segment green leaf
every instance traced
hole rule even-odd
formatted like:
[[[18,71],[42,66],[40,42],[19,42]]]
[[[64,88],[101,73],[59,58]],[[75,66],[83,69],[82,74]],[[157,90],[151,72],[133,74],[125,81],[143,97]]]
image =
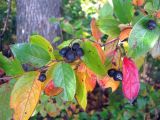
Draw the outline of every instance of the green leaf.
[[[84,57],[83,55],[82,59],[87,66],[94,72],[99,75],[105,76],[106,75],[106,71],[105,67],[101,61],[100,57],[97,50],[92,44],[90,41],[87,41],[82,44],[82,48],[84,51]]]
[[[2,68],[5,72],[7,75],[19,75],[24,73],[22,72],[24,72],[22,67],[19,61],[16,59],[11,60],[2,55],[2,53],[0,53],[0,68]]]
[[[63,22],[60,24],[61,28],[62,29],[66,32],[70,34],[73,34],[73,30],[74,32],[72,25],[68,22]]]
[[[11,91],[13,87],[13,85],[11,83],[7,84],[9,83],[1,85],[0,90],[0,116],[1,120],[11,120],[12,116],[12,112],[10,108],[10,97]]]
[[[12,46],[11,45],[11,49],[15,57],[19,60],[20,60],[21,63],[27,63],[32,64],[38,67],[41,67],[47,64],[51,59],[50,55],[42,48],[36,45],[24,43],[20,43],[22,44],[16,44]]]
[[[55,86],[63,88],[63,99],[66,101],[72,101],[74,97],[76,90],[76,79],[75,74],[73,70],[70,65],[66,63],[61,62],[59,63],[55,66],[55,68],[53,74],[53,78],[55,85]]]
[[[102,33],[103,32],[105,34],[112,36],[110,37],[115,37],[119,36],[120,30],[120,28],[118,27],[120,23],[111,17],[102,17],[104,18],[100,18],[97,22],[98,26]]]
[[[113,0],[114,11],[116,15],[122,23],[129,23],[131,20],[132,19],[134,10],[132,4],[131,0]]]
[[[102,18],[113,15],[113,9],[109,2],[107,1],[99,11],[99,17]]]
[[[53,52],[53,48],[50,42],[43,37],[39,35],[32,35],[30,38],[30,43],[34,45],[36,45],[42,48],[48,52],[49,55],[50,53],[51,58],[54,58]]]
[[[131,57],[135,57],[133,58],[139,57],[143,55],[148,52],[152,47],[153,49],[153,47],[157,41],[159,37],[159,34],[160,30],[157,25],[156,29],[152,30],[148,30],[146,25],[147,23],[151,18],[147,16],[148,17],[144,17],[137,22],[133,28],[129,37],[128,44],[129,42],[129,46],[128,55]]]

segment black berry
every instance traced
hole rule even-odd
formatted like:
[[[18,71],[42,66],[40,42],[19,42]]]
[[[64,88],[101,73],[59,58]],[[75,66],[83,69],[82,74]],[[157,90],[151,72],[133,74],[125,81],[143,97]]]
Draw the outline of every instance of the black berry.
[[[117,81],[122,81],[123,77],[123,75],[121,71],[116,71],[113,77],[114,80]]]
[[[134,15],[137,16],[139,15],[139,12],[137,11],[135,11]]]
[[[67,62],[73,62],[76,58],[75,52],[71,50],[69,50],[66,54],[65,58],[69,61]]]
[[[157,25],[155,21],[153,20],[149,20],[147,23],[147,27],[150,31],[151,30],[155,29]]]
[[[12,53],[10,49],[6,49],[2,51],[2,54],[8,58],[10,58],[12,55]]]
[[[65,56],[67,52],[68,51],[72,48],[66,47],[64,48],[62,48],[59,52],[60,55],[64,57],[65,57]]]
[[[38,79],[39,81],[44,82],[46,79],[46,75],[43,73],[41,73]]]
[[[113,77],[116,71],[115,69],[109,69],[108,71],[108,75],[111,77]]]
[[[82,57],[84,54],[84,52],[82,48],[78,48],[76,51],[76,55],[79,57]]]
[[[80,47],[79,43],[75,43],[72,45],[72,49],[75,50],[79,48],[80,48]]]

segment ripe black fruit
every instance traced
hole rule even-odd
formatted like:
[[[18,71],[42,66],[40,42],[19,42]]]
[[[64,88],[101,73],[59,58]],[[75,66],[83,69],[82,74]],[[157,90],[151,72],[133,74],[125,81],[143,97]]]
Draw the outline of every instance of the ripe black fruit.
[[[116,81],[122,81],[123,77],[123,75],[121,71],[116,71],[114,74],[113,79]]]
[[[139,12],[137,11],[133,14],[136,16],[140,15],[139,14]]]
[[[116,71],[115,69],[109,69],[108,71],[108,75],[111,77],[113,77]]]
[[[66,56],[67,51],[68,51],[72,48],[66,47],[64,48],[62,48],[59,52],[60,55],[64,57]]]
[[[153,20],[149,20],[147,23],[147,27],[150,31],[151,30],[155,29],[157,25],[155,21]]]
[[[75,43],[72,45],[72,49],[75,50],[79,48],[80,48],[80,44],[79,43]]]
[[[38,79],[39,81],[44,82],[46,79],[46,75],[43,73],[41,73]]]
[[[79,57],[82,57],[84,54],[84,52],[82,48],[78,48],[76,51],[76,55]]]
[[[75,52],[71,50],[69,50],[66,54],[65,58],[69,61],[67,62],[73,62],[76,58]]]

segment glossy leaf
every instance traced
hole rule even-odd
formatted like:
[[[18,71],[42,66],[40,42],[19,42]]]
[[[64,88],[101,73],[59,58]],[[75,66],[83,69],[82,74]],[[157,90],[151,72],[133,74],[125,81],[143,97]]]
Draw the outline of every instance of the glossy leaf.
[[[149,17],[145,17],[143,18],[136,24],[135,25],[133,28],[129,37],[128,44],[129,42],[129,48],[128,55],[131,57],[139,57],[146,53],[152,48],[153,48],[156,43],[157,42],[159,37],[159,33],[160,29],[159,30],[158,26],[153,30],[149,30],[147,29],[147,25],[146,25],[148,21],[148,20],[152,19]]]
[[[59,87],[63,88],[64,92],[63,90],[63,99],[66,101],[72,101],[74,97],[76,90],[76,79],[75,74],[73,70],[70,65],[66,63],[61,62],[57,64],[56,65],[53,73],[53,77],[52,75],[55,84],[58,88]]]
[[[106,73],[105,67],[104,66],[96,49],[92,44],[91,42],[87,41],[83,43],[82,46],[82,47],[84,51],[84,57],[83,55],[82,59],[87,66],[89,68],[94,72],[99,75],[104,76]]]
[[[109,35],[114,38],[115,37],[117,37],[118,36],[120,32],[120,28],[118,26],[120,23],[116,20],[111,17],[104,17],[99,19],[98,18],[97,24],[102,33]]]
[[[102,34],[97,26],[96,21],[95,17],[94,19],[93,17],[90,25],[91,27],[91,31],[93,36],[96,41],[99,41],[101,38]]]
[[[133,16],[133,9],[134,11],[131,0],[113,0],[114,11],[116,16],[117,16],[122,23],[129,23],[131,20]]]
[[[28,120],[34,111],[35,108],[39,100],[39,99],[41,92],[41,88],[42,82],[39,81],[38,78],[40,74],[39,72],[30,72],[26,73],[18,79],[18,80],[14,86],[14,87],[11,94],[11,98],[10,105],[14,110],[13,119],[18,120]]]
[[[11,49],[14,55],[17,59],[21,61],[21,63],[27,63],[32,64],[38,67],[41,67],[47,64],[51,59],[51,58],[48,52],[47,52],[42,48],[36,45],[26,44],[28,43],[24,43],[20,44],[16,44],[12,46],[11,45]]]
[[[123,62],[123,70],[122,74],[123,72],[122,88],[124,96],[130,101],[133,102],[131,101],[135,100],[138,95],[140,88],[140,82],[139,78],[138,69],[135,64],[130,58],[124,57]]]
[[[13,59],[11,60],[2,55],[2,53],[0,53],[0,68],[2,68],[5,72],[7,75],[19,75],[24,73],[22,72],[24,72],[22,67],[20,63],[17,59]]]
[[[37,45],[45,50],[50,54],[51,58],[54,58],[53,52],[53,48],[50,42],[43,37],[39,35],[32,35],[30,38],[30,43],[36,45]]]

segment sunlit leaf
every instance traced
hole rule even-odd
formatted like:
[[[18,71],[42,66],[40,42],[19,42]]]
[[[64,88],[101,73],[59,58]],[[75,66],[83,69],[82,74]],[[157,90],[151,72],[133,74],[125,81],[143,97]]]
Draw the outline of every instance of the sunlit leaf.
[[[53,48],[50,42],[43,37],[39,35],[32,35],[30,38],[30,43],[36,45],[37,45],[45,50],[50,54],[51,58],[54,58],[53,52]]]

